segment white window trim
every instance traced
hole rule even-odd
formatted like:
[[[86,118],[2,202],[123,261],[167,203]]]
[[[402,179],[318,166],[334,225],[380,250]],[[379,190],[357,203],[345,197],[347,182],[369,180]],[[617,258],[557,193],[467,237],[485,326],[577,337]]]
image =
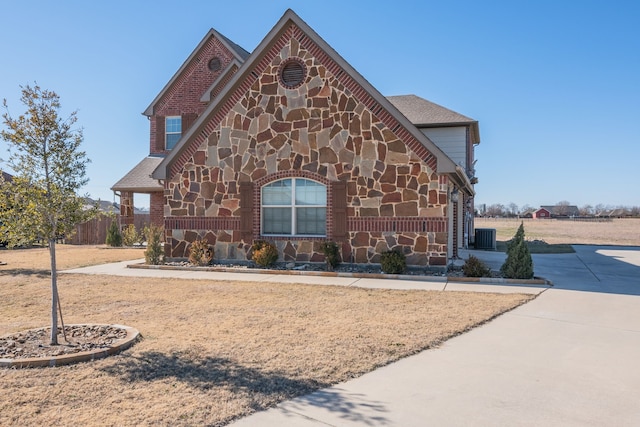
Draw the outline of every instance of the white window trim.
[[[171,148],[167,147],[167,136],[170,135],[182,135],[182,127],[183,125],[182,120],[182,116],[177,115],[175,116],[166,116],[165,119],[165,125],[164,144],[165,150],[169,151],[176,147],[175,146]],[[169,119],[180,119],[180,132],[169,132],[167,129],[167,123]]]
[[[328,207],[326,203],[323,205],[295,205],[296,195],[296,180],[300,179],[316,183],[324,187],[327,192],[328,186],[318,181],[312,179],[300,177],[292,177],[272,181],[262,186],[260,190],[260,203],[261,235],[267,237],[281,237],[304,238],[317,238],[326,237],[326,217],[325,220],[325,234],[296,234],[297,216],[297,208],[325,208],[326,212],[328,212]],[[291,234],[264,234],[264,210],[266,208],[289,208],[292,210],[291,229]],[[286,180],[292,180],[292,185],[291,204],[283,205],[263,205],[263,191],[265,187],[278,181],[284,181]]]

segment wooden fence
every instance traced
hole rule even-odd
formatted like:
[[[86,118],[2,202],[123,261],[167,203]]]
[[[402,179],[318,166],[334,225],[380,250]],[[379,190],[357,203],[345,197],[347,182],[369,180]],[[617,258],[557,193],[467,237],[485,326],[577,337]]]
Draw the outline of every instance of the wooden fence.
[[[65,243],[75,245],[104,244],[106,239],[108,228],[114,220],[119,221],[119,215],[113,217],[111,216],[101,215],[93,219],[77,226],[75,234],[70,238],[65,239]],[[139,232],[150,223],[150,214],[136,214],[134,217],[134,225]]]

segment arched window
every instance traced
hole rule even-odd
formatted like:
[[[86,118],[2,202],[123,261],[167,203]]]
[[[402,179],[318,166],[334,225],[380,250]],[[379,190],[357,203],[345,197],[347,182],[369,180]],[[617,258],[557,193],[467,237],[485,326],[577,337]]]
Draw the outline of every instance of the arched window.
[[[285,179],[272,182],[262,187],[261,207],[262,213],[262,235],[305,236],[326,236],[327,194],[326,186],[312,180],[300,178]]]

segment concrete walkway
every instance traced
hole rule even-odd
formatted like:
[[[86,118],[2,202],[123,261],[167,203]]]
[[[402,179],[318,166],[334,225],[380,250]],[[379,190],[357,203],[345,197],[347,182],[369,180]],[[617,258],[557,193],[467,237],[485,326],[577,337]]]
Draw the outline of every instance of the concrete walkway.
[[[546,290],[548,286],[507,285],[487,283],[472,283],[450,282],[444,277],[428,277],[423,280],[404,280],[346,277],[332,277],[308,275],[266,274],[261,273],[243,272],[239,273],[231,272],[163,269],[127,268],[128,264],[139,264],[144,262],[144,259],[92,266],[62,271],[60,273],[69,273],[124,276],[133,277],[147,277],[236,281],[268,282],[283,283],[298,283],[314,285],[333,285],[369,288],[409,290],[407,289],[450,291],[463,291],[509,293],[524,293],[537,294]]]
[[[276,407],[239,420],[232,426],[298,426],[302,427],[335,426],[640,426],[640,247],[613,247],[575,246],[576,254],[552,255],[534,255],[534,269],[537,275],[553,280],[555,286],[543,292],[537,299],[506,314],[483,326],[448,341],[438,349],[428,350],[347,382],[281,404]],[[475,255],[497,269],[503,261],[504,253],[473,251]],[[139,270],[146,275],[167,275],[162,271]],[[282,280],[277,277],[255,277],[250,280]],[[357,287],[357,281],[341,283]],[[480,285],[473,284],[476,290],[485,289]],[[323,284],[328,284],[329,278],[322,277]],[[431,283],[424,288],[442,286]]]

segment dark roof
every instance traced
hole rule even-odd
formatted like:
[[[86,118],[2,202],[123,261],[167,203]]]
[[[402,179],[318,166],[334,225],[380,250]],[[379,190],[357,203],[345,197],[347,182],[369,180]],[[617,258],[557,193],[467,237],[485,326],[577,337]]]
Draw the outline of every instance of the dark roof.
[[[472,143],[480,143],[478,122],[473,119],[437,104],[415,95],[411,94],[410,95],[388,96],[387,99],[418,128],[425,127],[445,127],[461,125],[470,125],[472,129]]]
[[[540,208],[547,210],[551,215],[558,216],[579,216],[580,213],[578,207],[574,205],[544,205]]]
[[[387,99],[399,110],[415,125],[432,125],[436,124],[440,125],[461,124],[470,124],[476,122],[475,120],[415,95],[388,96]]]
[[[162,161],[164,157],[154,156],[146,157],[132,169],[110,189],[114,191],[132,191],[142,193],[146,193],[159,191],[163,191],[163,186],[156,180],[150,177],[154,170]]]
[[[104,200],[95,200],[89,197],[84,197],[85,204],[85,208],[89,209],[97,204],[99,212],[106,213],[120,214],[120,205],[117,203]],[[149,212],[138,208],[134,207],[134,214],[144,214]]]
[[[2,176],[2,179],[5,181],[9,181],[9,182],[13,181],[13,177],[12,175],[7,173],[3,171],[1,172]]]

